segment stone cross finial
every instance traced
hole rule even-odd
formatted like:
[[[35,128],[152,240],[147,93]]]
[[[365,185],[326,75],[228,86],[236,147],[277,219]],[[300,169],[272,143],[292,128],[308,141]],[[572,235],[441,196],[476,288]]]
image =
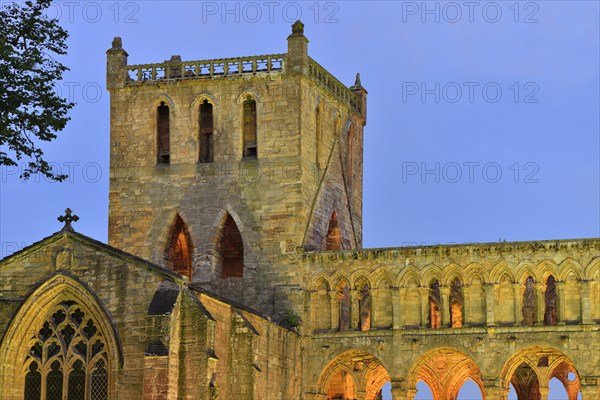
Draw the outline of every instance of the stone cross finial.
[[[114,37],[113,41],[112,42],[112,49],[121,49],[122,47],[122,41],[121,37]]]
[[[64,222],[64,225],[61,231],[68,231],[73,232],[74,230],[71,225],[71,222],[77,222],[80,218],[76,215],[72,214],[72,210],[68,207],[65,211],[65,216],[61,215],[56,219],[60,222]]]

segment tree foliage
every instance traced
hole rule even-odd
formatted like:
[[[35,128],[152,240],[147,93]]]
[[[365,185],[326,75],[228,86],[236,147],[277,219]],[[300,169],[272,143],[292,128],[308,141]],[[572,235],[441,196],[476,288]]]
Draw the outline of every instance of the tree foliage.
[[[39,146],[41,141],[49,142],[56,138],[56,133],[63,130],[70,118],[68,112],[74,104],[59,96],[55,89],[56,82],[62,80],[62,74],[69,69],[55,60],[51,55],[65,55],[67,48],[66,41],[68,34],[55,19],[49,19],[45,14],[46,9],[50,6],[51,0],[35,0],[22,3],[4,3],[4,7],[0,10],[0,166],[18,166],[18,161],[26,157],[20,177],[26,180],[33,174],[40,173],[53,180],[62,181],[67,176],[55,174],[50,165],[44,158],[44,153]]]

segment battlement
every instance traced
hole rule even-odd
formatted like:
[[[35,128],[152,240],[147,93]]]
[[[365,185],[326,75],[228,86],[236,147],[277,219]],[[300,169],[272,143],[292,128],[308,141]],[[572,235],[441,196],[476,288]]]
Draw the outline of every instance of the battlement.
[[[286,73],[286,53],[264,55],[189,61],[181,61],[181,56],[172,56],[171,60],[160,63],[130,65],[126,67],[128,77],[124,84],[129,86],[160,83],[165,83],[196,79],[231,79],[236,77],[249,76],[260,77]],[[309,57],[307,75],[314,80],[323,88],[349,105],[356,111],[360,111],[360,103],[355,93],[331,74],[323,67],[313,59]]]

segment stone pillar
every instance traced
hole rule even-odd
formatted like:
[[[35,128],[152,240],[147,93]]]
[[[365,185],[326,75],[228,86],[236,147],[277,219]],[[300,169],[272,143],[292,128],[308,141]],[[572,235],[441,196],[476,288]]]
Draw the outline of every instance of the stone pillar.
[[[556,303],[557,311],[557,319],[559,325],[564,325],[567,318],[565,314],[565,306],[566,302],[564,288],[564,282],[556,282],[556,286],[557,304]]]
[[[462,288],[463,293],[462,310],[462,326],[467,328],[470,324],[469,323],[469,314],[468,307],[471,303],[471,292],[470,285],[463,285]]]
[[[428,318],[429,312],[429,288],[425,287],[420,287],[419,292],[421,299],[420,326],[423,328],[428,328],[429,316]]]
[[[590,299],[591,295],[590,290],[590,281],[581,281],[581,302],[582,324],[592,324],[591,308]]]
[[[513,284],[514,296],[514,325],[521,325],[522,321],[523,293],[523,285],[519,283]]]
[[[304,24],[298,20],[292,26],[292,34],[288,36],[288,50],[285,61],[286,63],[284,67],[287,74],[308,74],[308,62],[309,62],[307,50],[308,40],[304,35]]]
[[[496,322],[495,321],[495,298],[494,294],[495,290],[495,284],[484,284],[484,289],[486,297],[486,326],[495,326]]]
[[[499,380],[495,378],[491,378],[487,379],[483,378],[484,383],[483,392],[485,400],[507,400],[509,391],[509,389],[504,389],[500,384]]]
[[[351,308],[350,313],[351,317],[350,326],[350,330],[359,330],[360,321],[361,315],[361,311],[360,302],[362,295],[361,290],[350,290]]]
[[[440,306],[442,318],[441,324],[442,328],[451,326],[451,318],[450,311],[451,311],[449,302],[450,288],[446,286],[440,286],[440,290],[441,304]]]
[[[338,328],[339,320],[339,305],[337,293],[336,291],[331,290],[328,292],[330,299],[331,313],[331,324],[330,326],[333,331],[337,328]]]
[[[357,391],[356,394],[356,400],[365,400],[366,398],[366,393],[363,391]]]
[[[545,303],[545,285],[541,283],[534,283],[536,298],[536,313],[535,311],[536,319],[534,325],[544,325]]]
[[[393,329],[401,329],[401,301],[400,303],[401,292],[399,288],[394,287],[390,289],[392,296],[392,313]]]
[[[107,89],[110,90],[114,88],[123,88],[128,79],[127,68],[128,53],[122,48],[122,41],[120,37],[115,37],[112,43],[112,47],[106,52],[107,56],[107,70],[106,81]]]
[[[540,400],[548,400],[549,390],[549,388],[547,387],[541,387],[539,388],[540,396],[541,394]]]
[[[380,289],[370,289],[369,292],[371,297],[370,310],[370,329],[374,329],[375,327],[380,325],[381,317],[381,313],[382,307],[379,305],[384,302],[381,300],[382,292]],[[359,312],[362,313],[362,311]]]
[[[412,389],[413,390],[406,389],[405,385],[405,381],[399,380],[394,380],[390,383],[392,384],[391,391],[392,396],[392,400],[413,400],[416,394],[416,390]]]

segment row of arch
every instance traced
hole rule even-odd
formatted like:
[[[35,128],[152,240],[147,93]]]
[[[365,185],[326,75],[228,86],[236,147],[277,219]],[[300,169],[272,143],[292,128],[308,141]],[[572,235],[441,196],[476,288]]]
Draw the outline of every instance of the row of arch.
[[[500,388],[492,387],[492,391],[499,389],[501,398],[506,399],[511,391],[520,400],[539,400],[547,397],[550,381],[556,379],[562,383],[568,396],[565,400],[576,400],[580,394],[580,378],[573,362],[561,352],[552,348],[538,346],[524,349],[510,357],[505,361],[500,374]],[[464,384],[471,381],[479,390],[480,398],[484,398],[484,393],[489,392],[477,363],[463,351],[448,347],[433,349],[420,356],[411,366],[405,379],[391,384],[401,388],[406,398],[413,399],[420,387],[426,386],[433,400],[456,400]],[[368,352],[361,350],[350,350],[342,353],[329,362],[322,370],[317,385],[318,399],[337,400],[348,400],[352,399],[371,400],[381,399],[384,385],[391,381],[389,371],[379,359]]]
[[[581,282],[574,273],[567,273],[565,281],[559,281],[552,273],[544,274],[543,281],[536,281],[532,275],[526,273],[520,281],[514,282],[503,275],[498,284],[486,284],[479,275],[473,275],[470,281],[464,282],[460,276],[454,275],[451,280],[441,281],[433,275],[422,287],[415,279],[410,279],[399,287],[393,287],[385,273],[380,270],[372,274],[361,272],[352,275],[352,280],[338,273],[331,277],[321,274],[316,274],[307,286],[307,306],[310,312],[310,329],[315,331],[387,329],[392,328],[432,328],[495,325],[521,325],[525,326],[589,323],[600,322],[600,271],[595,264],[595,279]],[[571,272],[571,264],[564,264]]]
[[[215,148],[214,129],[215,123],[213,109],[217,103],[212,96],[204,95],[196,102],[194,109],[196,113],[198,151],[197,158],[198,163],[214,163]],[[156,164],[171,164],[171,134],[172,120],[171,116],[173,104],[168,98],[158,100],[154,108],[156,137]],[[244,158],[257,158],[258,154],[257,123],[257,105],[258,97],[254,92],[246,91],[240,100],[242,117],[241,132]]]
[[[515,265],[511,265],[505,262],[500,262],[491,267],[484,267],[481,263],[473,262],[466,266],[452,263],[442,267],[435,264],[429,264],[422,267],[411,265],[402,268],[388,267],[380,267],[371,271],[364,268],[357,268],[350,273],[339,270],[332,274],[328,274],[324,271],[313,274],[308,281],[306,289],[310,290],[322,279],[326,281],[330,287],[336,285],[339,280],[343,279],[349,282],[354,282],[362,276],[373,286],[378,286],[381,280],[386,280],[390,286],[401,287],[413,281],[417,286],[427,286],[433,279],[437,279],[443,285],[448,286],[456,277],[467,284],[478,281],[484,284],[497,284],[506,278],[512,282],[524,282],[526,278],[530,276],[537,282],[545,280],[549,275],[555,276],[558,281],[566,281],[569,276],[573,276],[578,280],[584,280],[588,281],[597,279],[600,271],[600,256],[593,259],[585,266],[575,259],[567,258],[559,263],[546,259],[536,263],[527,260]]]
[[[216,239],[217,258],[218,264],[217,269],[220,273],[221,277],[243,277],[244,269],[244,244],[241,233],[233,217],[227,212],[226,212],[220,225],[220,229]],[[179,215],[177,215],[168,236],[167,246],[164,251],[164,256],[165,264],[169,269],[188,277],[191,281],[193,269],[193,244],[187,226]]]

